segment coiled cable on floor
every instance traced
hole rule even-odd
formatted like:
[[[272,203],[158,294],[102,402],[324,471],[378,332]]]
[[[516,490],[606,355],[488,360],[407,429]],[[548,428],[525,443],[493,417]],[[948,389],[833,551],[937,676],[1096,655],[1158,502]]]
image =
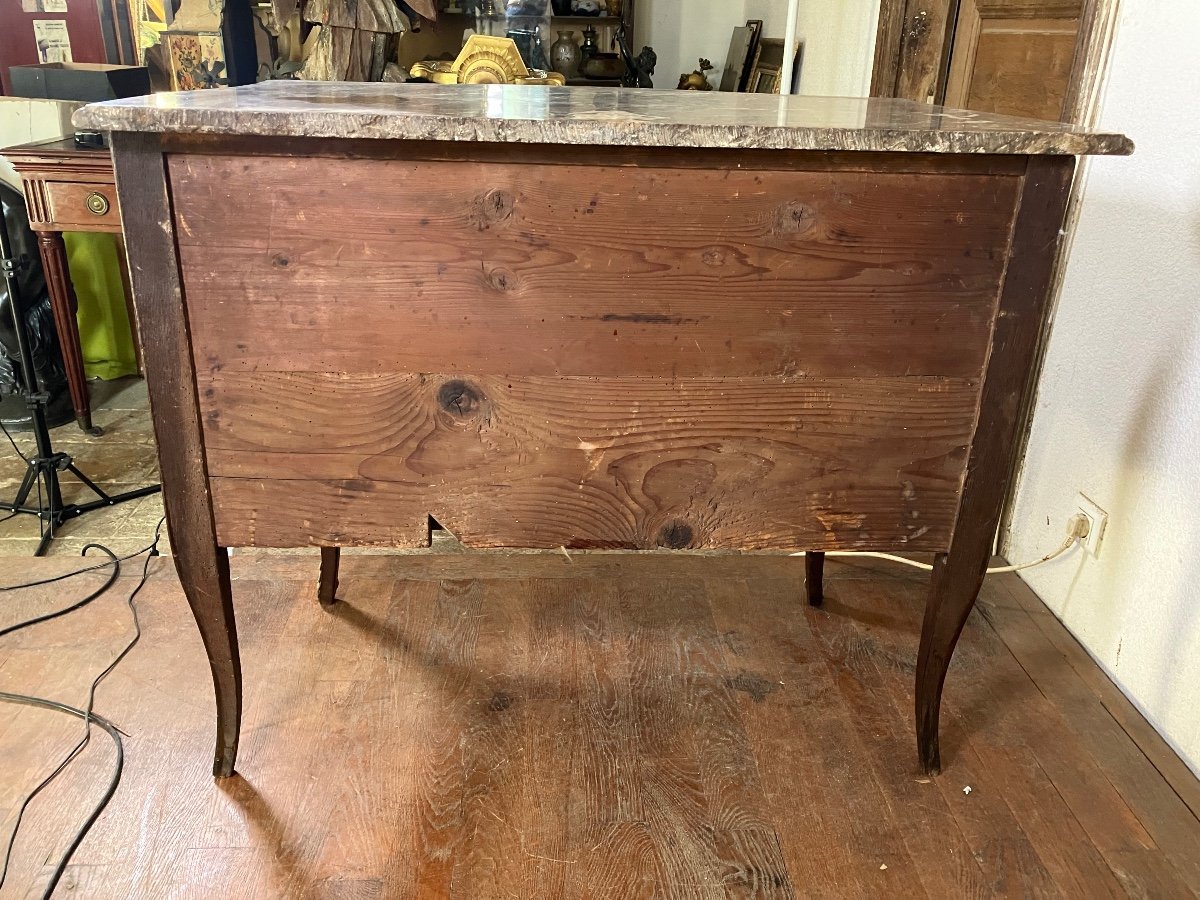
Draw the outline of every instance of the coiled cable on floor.
[[[85,733],[60,763],[22,800],[8,841],[0,874],[0,888],[6,880],[13,850],[24,815],[31,802],[61,774],[67,767],[90,743],[92,723],[98,724],[114,740],[117,756],[106,792],[73,836],[50,877],[42,896],[44,900],[51,897],[74,853],[116,792],[123,771],[124,751],[120,731],[115,725],[94,713],[93,709],[97,687],[119,664],[140,640],[141,628],[135,600],[148,579],[150,560],[159,555],[158,547],[165,518],[159,520],[152,543],[142,550],[125,557],[117,557],[112,551],[100,544],[89,544],[83,548],[82,555],[94,548],[108,555],[108,561],[63,575],[17,585],[0,587],[1,592],[45,585],[109,566],[113,569],[103,586],[80,601],[60,610],[32,618],[0,630],[0,637],[62,616],[86,606],[105,593],[119,577],[121,561],[146,554],[140,579],[127,599],[133,622],[134,634],[112,661],[91,681],[86,708],[82,710],[45,698],[0,691],[0,701],[39,707],[76,716],[85,720]]]

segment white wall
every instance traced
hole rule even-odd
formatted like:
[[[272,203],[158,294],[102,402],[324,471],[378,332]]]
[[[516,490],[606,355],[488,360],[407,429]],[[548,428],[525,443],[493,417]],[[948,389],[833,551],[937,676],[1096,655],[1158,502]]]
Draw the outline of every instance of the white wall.
[[[876,33],[879,13],[879,0],[800,0],[796,36],[805,46],[798,94],[817,96],[845,96],[864,97],[869,95]],[[746,0],[746,17],[762,19],[766,37],[782,37],[786,29],[787,3],[783,0]]]
[[[1109,512],[1109,526],[1098,559],[1079,554],[1022,575],[1199,774],[1200,770],[1200,102],[1200,67],[1193,62],[1200,39],[1200,5],[1193,0],[1124,3],[1098,126],[1127,133],[1138,144],[1134,157],[1090,160],[1079,222],[1054,325],[1006,552],[1013,561],[1035,558],[1057,545],[1080,490]]]
[[[2,154],[3,148],[29,142],[59,138],[73,133],[69,117],[82,104],[78,102],[4,97],[0,97],[0,179],[20,188],[20,180]]]
[[[745,24],[747,17],[743,0],[639,0],[635,9],[634,38],[634,54],[644,45],[653,46],[658,58],[654,80],[655,89],[676,89],[680,74],[697,69],[699,57],[709,58],[715,69],[707,75],[714,85],[718,84],[728,51],[733,28]]]
[[[638,0],[635,21],[635,53],[643,44],[653,46],[659,58],[654,81],[656,89],[676,89],[679,74],[695,70],[700,56],[709,59],[715,66],[709,80],[717,84],[726,59],[733,28],[744,24],[749,19],[763,19],[765,38],[783,38],[786,28],[787,0]],[[801,0],[796,36],[805,42],[805,58],[801,75],[800,93],[814,95],[866,96],[869,92],[879,0]]]

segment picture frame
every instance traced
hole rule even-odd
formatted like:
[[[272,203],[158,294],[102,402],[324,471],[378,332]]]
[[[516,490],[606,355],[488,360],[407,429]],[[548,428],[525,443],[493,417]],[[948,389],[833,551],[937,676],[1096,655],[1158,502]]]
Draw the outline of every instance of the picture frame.
[[[748,92],[763,94],[780,94],[781,68],[773,66],[760,64],[754,70]]]
[[[782,91],[780,81],[786,42],[782,39],[762,38],[759,42],[759,48],[746,90],[750,93],[778,94]]]
[[[792,80],[790,94],[799,94],[801,72],[804,55],[804,50],[805,46],[802,40],[797,42],[792,75]]]
[[[160,33],[172,91],[183,91],[214,88],[227,86],[228,82],[223,34],[219,31],[200,31],[168,30]]]
[[[759,41],[763,24],[763,20],[747,20],[745,25],[734,28],[725,64],[722,73],[719,90],[725,92],[745,92],[757,54]]]

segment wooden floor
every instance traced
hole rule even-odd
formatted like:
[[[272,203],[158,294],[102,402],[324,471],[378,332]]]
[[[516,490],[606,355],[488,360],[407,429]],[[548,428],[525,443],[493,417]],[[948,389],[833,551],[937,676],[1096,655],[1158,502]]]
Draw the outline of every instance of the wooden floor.
[[[944,775],[932,780],[918,775],[911,721],[911,686],[925,578],[880,564],[829,560],[827,608],[814,612],[801,602],[803,560],[786,558],[574,555],[347,556],[338,611],[326,614],[315,601],[316,556],[238,555],[232,560],[248,692],[238,777],[215,783],[210,777],[213,703],[203,652],[168,561],[160,561],[139,601],[145,638],[99,692],[98,709],[128,732],[126,774],[115,800],[78,853],[59,894],[92,897],[548,898],[567,897],[1188,897],[1200,883],[1200,792],[1196,781],[1014,575],[990,580],[951,669],[944,718]],[[124,596],[134,584],[131,565],[116,590],[79,614],[0,640],[0,688],[83,703],[86,685],[130,631]],[[102,733],[62,781],[35,803],[18,843],[5,896],[38,896],[54,861],[107,778],[113,750]],[[10,829],[15,803],[75,739],[79,722],[52,713],[0,705],[0,812]],[[0,594],[0,625],[62,604],[96,582],[91,576],[35,592]],[[68,569],[76,560],[0,559],[0,583]]]

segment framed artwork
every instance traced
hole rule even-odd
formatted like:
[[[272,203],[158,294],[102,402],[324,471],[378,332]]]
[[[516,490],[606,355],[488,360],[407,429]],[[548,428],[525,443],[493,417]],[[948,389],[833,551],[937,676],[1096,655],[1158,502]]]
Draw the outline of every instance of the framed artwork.
[[[762,38],[759,42],[759,50],[746,90],[751,93],[777,94],[781,92],[780,78],[783,62],[785,43],[783,39]]]
[[[780,93],[780,68],[760,64],[753,72],[749,93],[776,94]]]
[[[727,92],[744,92],[751,73],[758,48],[758,43],[763,23],[762,20],[748,20],[746,25],[734,28],[726,61],[722,74],[719,90]]]
[[[221,87],[227,84],[224,42],[220,31],[207,32],[164,31],[162,39],[173,91],[183,91]]]

